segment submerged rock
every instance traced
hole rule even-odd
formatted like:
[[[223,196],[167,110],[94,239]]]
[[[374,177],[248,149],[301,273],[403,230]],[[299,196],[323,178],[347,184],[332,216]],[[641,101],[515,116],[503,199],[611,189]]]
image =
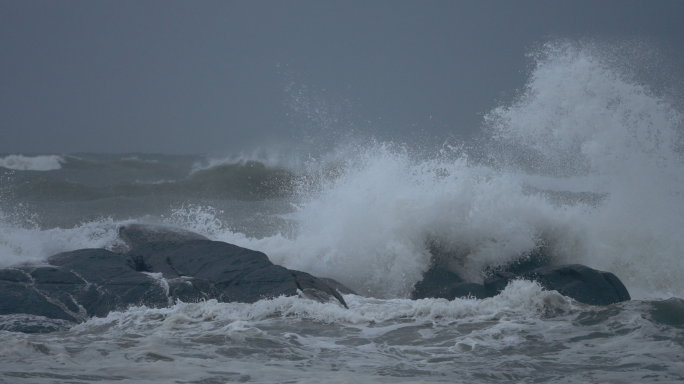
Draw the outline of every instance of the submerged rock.
[[[27,332],[48,332],[65,328],[65,324],[76,324],[94,316],[104,317],[111,311],[124,310],[131,306],[166,307],[178,301],[191,302],[213,299],[223,302],[237,302],[252,303],[262,299],[297,295],[323,302],[333,301],[348,307],[338,291],[323,280],[304,272],[290,270],[272,263],[265,254],[226,243],[195,238],[200,235],[176,231],[165,233],[156,227],[153,234],[146,226],[128,226],[120,231],[128,244],[137,246],[127,253],[117,253],[102,249],[85,249],[57,254],[47,259],[50,265],[28,266],[0,269],[0,329]],[[147,238],[160,241],[144,242]],[[30,324],[23,320],[31,318]]]

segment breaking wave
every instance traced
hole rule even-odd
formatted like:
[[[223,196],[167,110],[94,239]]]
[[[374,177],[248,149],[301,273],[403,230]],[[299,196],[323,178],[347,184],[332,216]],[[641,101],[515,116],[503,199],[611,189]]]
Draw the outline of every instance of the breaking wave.
[[[27,171],[25,170],[34,171],[48,171],[60,169],[65,160],[61,156],[53,155],[37,156],[33,157],[20,155],[9,155],[3,158],[0,158],[0,167],[2,167],[14,170]]]
[[[216,237],[265,252],[277,263],[341,281],[356,290],[378,297],[406,297],[436,253],[445,254],[453,270],[469,281],[481,281],[487,266],[507,264],[525,257],[542,248],[556,263],[580,263],[617,274],[636,297],[683,295],[684,203],[684,167],[681,150],[683,117],[670,101],[610,65],[600,44],[551,43],[541,48],[527,85],[516,100],[493,110],[484,118],[487,137],[476,149],[444,147],[438,155],[427,157],[396,144],[374,143],[357,148],[353,154],[334,164],[333,171],[311,174],[300,186],[296,210],[291,216],[297,229],[270,237],[255,240],[229,231]]]

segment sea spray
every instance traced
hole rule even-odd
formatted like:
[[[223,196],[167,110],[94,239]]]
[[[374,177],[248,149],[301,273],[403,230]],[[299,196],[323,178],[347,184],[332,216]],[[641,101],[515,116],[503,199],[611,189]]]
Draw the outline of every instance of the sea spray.
[[[36,225],[18,224],[2,216],[0,211],[0,267],[5,267],[23,264],[42,263],[48,257],[58,253],[85,248],[100,248],[115,249],[124,245],[118,237],[117,228],[126,222],[117,222],[109,218],[104,218],[97,221],[83,223],[67,229],[59,228],[41,229]]]
[[[684,287],[680,282],[684,267],[681,257],[684,241],[682,230],[684,222],[684,166],[681,148],[684,119],[667,98],[658,96],[646,86],[634,83],[630,75],[608,65],[604,51],[610,47],[593,44],[549,43],[537,55],[537,64],[523,93],[512,105],[498,107],[485,117],[487,126],[499,148],[507,147],[532,154],[536,159],[536,174],[550,175],[561,180],[570,177],[575,189],[606,193],[607,197],[600,208],[577,216],[569,231],[554,239],[556,252],[568,261],[577,262],[612,271],[627,280],[631,288],[667,295],[683,295]],[[502,160],[508,170],[525,169],[527,164],[493,153]],[[547,188],[542,181],[536,187]]]
[[[680,250],[684,248],[682,186],[683,165],[680,151],[682,116],[669,102],[610,66],[596,50],[601,46],[558,43],[545,46],[519,99],[495,109],[485,117],[485,129],[492,139],[483,146],[489,156],[472,159],[457,150],[429,157],[396,144],[371,142],[352,149],[346,159],[338,155],[331,172],[312,172],[298,194],[293,218],[297,230],[256,240],[228,232],[217,237],[266,252],[278,264],[336,279],[365,294],[377,297],[406,297],[431,262],[430,245],[436,243],[452,255],[451,268],[467,280],[480,281],[487,266],[507,264],[542,247],[555,263],[581,263],[618,274],[636,297],[684,295],[684,284],[680,281],[684,268]]]
[[[263,251],[275,262],[294,269],[302,269],[316,275],[334,278],[367,295],[386,298],[407,296],[430,264],[432,256],[429,251],[430,242],[436,242],[461,257],[450,261],[466,279],[482,281],[484,267],[503,264],[518,258],[537,247],[544,232],[563,226],[568,217],[566,211],[553,216],[543,214],[556,208],[539,196],[525,194],[519,180],[489,168],[470,164],[465,156],[447,159],[417,160],[404,150],[391,145],[379,144],[341,167],[334,179],[320,182],[318,189],[307,189],[290,217],[296,224],[296,230],[289,236],[285,234],[259,239],[245,238],[229,231],[219,235],[215,230],[217,223],[203,216],[203,220],[211,224],[203,234]]]
[[[285,171],[286,181],[268,186],[274,191],[263,196],[253,195],[251,189],[226,190],[213,179],[231,166],[218,160],[208,169],[192,171],[193,157],[184,178],[166,186],[183,198],[146,200],[136,205],[151,209],[126,218],[135,221],[176,225],[212,238],[265,252],[275,263],[323,277],[331,277],[366,295],[381,298],[406,298],[438,254],[452,270],[466,280],[480,283],[489,269],[528,257],[532,252],[541,251],[554,263],[580,263],[617,274],[636,298],[683,296],[681,249],[684,249],[681,144],[682,116],[665,97],[620,71],[598,44],[560,43],[544,45],[536,55],[528,83],[516,100],[493,109],[484,119],[483,142],[445,146],[429,151],[405,144],[367,140],[362,143],[346,140],[329,153],[316,157],[300,156],[300,169]],[[125,221],[120,217],[44,230],[2,221],[5,264],[41,260],[53,253],[84,247],[113,247],[116,226]],[[89,203],[88,207],[112,207],[138,201],[137,193],[115,195]],[[217,187],[210,199],[190,194],[203,190],[207,180]],[[244,174],[248,180],[255,173],[278,174],[272,164]],[[234,165],[242,172],[247,162]],[[102,159],[101,169],[112,168]],[[171,160],[159,156],[159,165]],[[157,191],[154,186],[139,191]],[[79,205],[63,203],[66,208]]]

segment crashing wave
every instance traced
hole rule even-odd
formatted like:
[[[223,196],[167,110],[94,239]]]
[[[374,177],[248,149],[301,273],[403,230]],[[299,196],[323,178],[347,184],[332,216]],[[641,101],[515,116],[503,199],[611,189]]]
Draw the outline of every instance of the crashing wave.
[[[7,169],[26,171],[26,170],[33,171],[47,171],[60,169],[65,160],[61,157],[56,155],[45,155],[32,157],[20,155],[10,155],[0,159],[0,167],[9,168]]]

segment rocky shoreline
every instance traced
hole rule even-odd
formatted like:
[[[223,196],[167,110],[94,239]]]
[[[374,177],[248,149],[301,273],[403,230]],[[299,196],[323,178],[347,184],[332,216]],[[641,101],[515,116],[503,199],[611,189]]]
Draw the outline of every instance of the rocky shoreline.
[[[31,333],[42,333],[64,329],[93,317],[105,317],[110,311],[123,310],[131,306],[167,307],[178,301],[191,302],[214,299],[220,302],[236,302],[253,303],[259,300],[281,296],[299,296],[322,302],[333,302],[347,308],[343,295],[355,292],[337,281],[274,265],[265,254],[223,242],[212,241],[198,234],[175,228],[132,224],[120,227],[119,235],[125,246],[115,252],[103,249],[84,249],[53,255],[43,265],[28,265],[0,269],[0,316],[4,317],[0,329]],[[576,265],[544,265],[525,271],[512,269],[495,271],[481,284],[464,282],[459,276],[445,268],[433,267],[426,272],[411,294],[412,299],[435,298],[452,299],[467,296],[481,299],[498,295],[512,279],[524,279],[536,281],[546,289],[557,291],[580,302],[593,305],[608,305],[630,299],[628,291],[614,274]]]

